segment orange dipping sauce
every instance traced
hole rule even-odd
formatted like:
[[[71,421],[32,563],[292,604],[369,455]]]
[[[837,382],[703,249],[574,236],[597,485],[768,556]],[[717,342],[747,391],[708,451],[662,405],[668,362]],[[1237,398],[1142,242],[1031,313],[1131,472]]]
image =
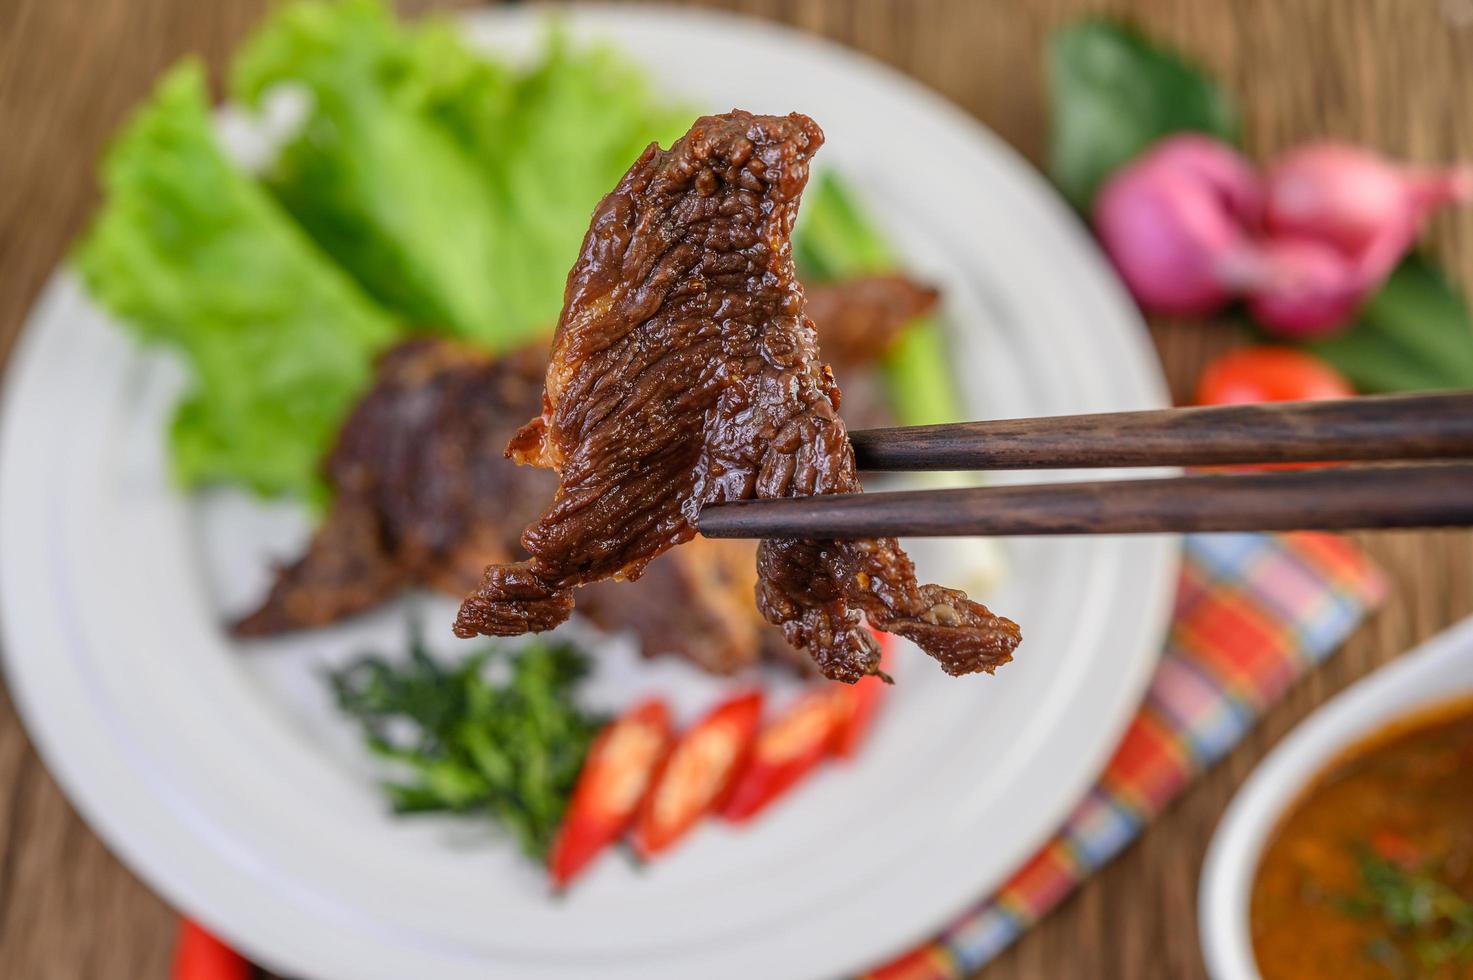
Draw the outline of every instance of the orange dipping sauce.
[[[1356,980],[1360,978],[1473,978],[1473,698],[1425,711],[1397,722],[1348,751],[1321,773],[1282,821],[1261,858],[1251,898],[1251,932],[1258,967],[1265,980]]]

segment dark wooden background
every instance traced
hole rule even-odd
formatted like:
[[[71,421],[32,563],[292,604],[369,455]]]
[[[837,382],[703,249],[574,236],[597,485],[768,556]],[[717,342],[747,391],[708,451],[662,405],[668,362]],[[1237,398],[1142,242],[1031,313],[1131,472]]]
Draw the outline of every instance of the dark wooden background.
[[[837,39],[913,74],[973,113],[1036,161],[1044,150],[1039,51],[1048,29],[1084,11],[1111,10],[1125,14],[1212,67],[1241,98],[1251,151],[1264,155],[1308,137],[1333,136],[1373,144],[1399,156],[1422,160],[1473,159],[1473,0],[771,0],[715,0],[704,5],[743,11]],[[31,302],[95,203],[94,162],[105,137],[164,67],[185,52],[201,52],[216,71],[267,4],[259,0],[0,0],[0,360],[9,349]],[[1232,792],[1264,752],[1301,716],[1355,678],[1473,611],[1473,533],[1393,533],[1362,538],[1395,583],[1390,603],[1334,660],[1299,686],[1231,757],[1177,802],[1137,844],[987,971],[987,978],[1059,977],[1182,978],[1202,975],[1194,918],[1197,877],[1206,842]],[[113,859],[67,804],[29,744],[8,701],[0,693],[0,978],[136,979],[165,976],[176,927],[174,912]],[[1240,341],[1229,327],[1158,323],[1151,326],[1176,396],[1185,399],[1205,358]],[[1439,218],[1432,232],[1434,246],[1466,291],[1473,288],[1473,208]]]

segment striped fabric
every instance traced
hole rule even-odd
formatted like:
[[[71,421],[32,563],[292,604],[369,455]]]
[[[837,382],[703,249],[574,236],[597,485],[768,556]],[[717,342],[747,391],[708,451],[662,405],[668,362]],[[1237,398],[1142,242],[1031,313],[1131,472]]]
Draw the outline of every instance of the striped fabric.
[[[959,918],[935,940],[866,975],[873,980],[949,980],[975,972],[1066,897],[1080,881],[1119,853],[1196,775],[1221,758],[1302,673],[1330,654],[1384,594],[1383,578],[1354,545],[1342,538],[1320,533],[1188,535],[1172,627],[1166,649],[1144,701],[1103,774],[1052,841],[1025,863],[1001,889]]]

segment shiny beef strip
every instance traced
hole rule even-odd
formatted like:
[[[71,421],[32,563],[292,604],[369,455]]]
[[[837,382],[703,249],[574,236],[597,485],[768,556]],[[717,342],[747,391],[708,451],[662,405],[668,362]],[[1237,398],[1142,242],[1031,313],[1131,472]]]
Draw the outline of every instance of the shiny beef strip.
[[[241,635],[260,636],[323,626],[374,607],[414,584],[429,584],[459,597],[474,588],[487,561],[524,557],[518,537],[552,495],[557,483],[549,472],[517,466],[498,452],[523,418],[539,410],[546,359],[541,350],[516,352],[502,362],[468,345],[418,337],[403,343],[380,358],[375,382],[346,421],[324,470],[335,491],[334,503],[302,558],[279,569],[273,590],[260,608],[235,626]],[[698,540],[659,559],[637,586],[595,584],[581,598],[583,612],[604,629],[633,631],[646,655],[675,654],[713,673],[731,674],[765,659],[811,668],[811,662],[790,648],[754,607],[756,542]],[[850,381],[844,415],[852,424],[881,425],[891,422],[871,362],[921,309],[913,297],[934,296],[934,291],[897,276],[847,280],[818,288],[827,319],[816,324],[821,339],[854,359],[839,368]]]
[[[500,455],[518,420],[539,407],[546,352],[535,348],[496,358],[451,341],[420,338],[401,343],[380,358],[374,383],[344,423],[323,470],[335,494],[333,506],[302,557],[280,570],[263,605],[234,625],[237,635],[260,636],[325,625],[384,602],[409,585],[424,584],[458,595],[474,587],[486,562],[523,557],[518,535],[552,495],[556,483],[547,472],[512,465]]]
[[[694,536],[700,509],[707,504],[759,497],[784,497],[860,491],[832,374],[819,359],[815,333],[794,274],[789,238],[811,157],[823,140],[817,124],[800,114],[779,117],[734,113],[701,119],[666,152],[651,145],[597,209],[569,281],[546,380],[542,412],[518,433],[507,450],[516,460],[556,469],[561,481],[553,503],[522,536],[530,561],[488,566],[480,587],[464,601],[454,629],[458,635],[510,635],[553,628],[572,613],[572,588],[607,578],[636,579],[654,557]],[[862,622],[915,639],[951,674],[990,671],[1008,660],[1020,637],[1016,626],[955,591],[917,584],[911,563],[894,539],[866,541],[762,541],[758,553],[758,607],[791,644],[807,651],[827,677],[850,682],[878,671],[879,649]]]
[[[780,663],[807,674],[817,670],[812,660],[786,643],[779,630],[767,622],[754,603],[757,542],[735,539],[707,539],[699,536],[655,559],[636,583],[597,582],[578,591],[578,610],[604,630],[632,632],[645,656],[678,655],[711,673],[730,675],[763,661]],[[807,305],[823,353],[832,359],[834,372],[843,392],[842,418],[851,429],[895,424],[874,361],[885,355],[912,322],[935,307],[938,291],[899,274],[836,281],[805,289]]]

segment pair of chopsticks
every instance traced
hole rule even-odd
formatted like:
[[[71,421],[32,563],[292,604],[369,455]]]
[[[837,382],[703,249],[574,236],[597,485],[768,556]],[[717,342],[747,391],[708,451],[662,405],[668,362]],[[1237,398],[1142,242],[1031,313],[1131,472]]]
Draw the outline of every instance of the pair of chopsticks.
[[[1447,463],[1473,459],[1473,392],[1461,392],[1068,416],[855,431],[849,436],[862,471],[922,471],[1183,466],[1208,467],[1248,464],[1443,461],[1416,465],[1336,467],[1284,472],[1226,473],[1152,479],[835,495],[747,501],[708,506],[700,513],[699,530],[705,537],[787,537],[831,539],[901,536],[972,536],[1473,526],[1473,462]]]

